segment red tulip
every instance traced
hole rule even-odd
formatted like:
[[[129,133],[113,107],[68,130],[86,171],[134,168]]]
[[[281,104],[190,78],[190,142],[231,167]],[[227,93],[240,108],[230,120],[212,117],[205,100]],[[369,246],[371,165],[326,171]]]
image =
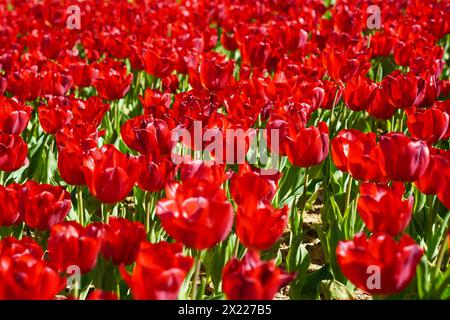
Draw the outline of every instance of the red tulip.
[[[365,234],[362,233],[355,236],[354,240],[339,242],[336,251],[338,263],[344,275],[357,287],[371,294],[392,294],[401,292],[410,283],[414,276],[416,268],[423,254],[422,248],[415,243],[408,235],[404,235],[397,243],[391,236],[384,234],[373,235],[371,238],[367,239]]]
[[[47,250],[48,250],[49,260],[50,264],[57,270],[62,272],[66,272],[68,267],[72,265],[78,266],[83,274],[92,270],[97,262],[97,257],[101,247],[101,240],[90,234],[91,227],[89,226],[85,228],[79,224],[73,221],[72,221],[54,225],[51,227]]]
[[[236,216],[236,233],[243,245],[249,249],[260,251],[269,249],[280,238],[284,231],[287,224],[288,214],[288,208],[286,205],[281,209],[276,209],[266,202],[259,202],[252,205],[248,204],[239,207]]]
[[[166,188],[166,193],[167,197],[159,201],[157,206],[156,213],[160,219],[166,232],[177,241],[191,248],[200,249],[210,248],[226,238],[230,232],[233,222],[233,210],[231,205],[228,201],[224,191],[216,186],[194,180],[191,184],[190,181],[184,181],[183,184],[173,183]]]
[[[110,109],[110,105],[102,102],[102,99],[96,96],[92,96],[85,100],[75,99],[71,99],[71,110],[74,118],[73,122],[80,122],[84,124],[88,123],[95,126],[99,126],[103,119],[105,114]]]
[[[23,189],[26,195],[24,207],[24,219],[26,224],[31,228],[36,228],[40,230],[44,230],[49,229],[52,225],[60,223],[65,219],[71,208],[71,199],[70,194],[62,186],[54,186],[47,184],[39,184],[33,181],[28,181],[23,185]]]
[[[147,242],[142,242],[139,249],[136,260],[136,265],[131,276],[126,270],[122,264],[120,268],[121,274],[130,288],[134,299],[141,300],[176,300],[181,286],[186,276],[193,264],[193,258],[182,255],[182,245],[176,243],[172,244],[165,242],[161,242],[154,244]]]
[[[325,123],[321,122],[318,127],[307,127],[301,128],[298,132],[294,132],[286,138],[286,152],[289,160],[293,165],[301,167],[310,167],[321,163],[328,155],[329,142],[328,129]]]
[[[415,183],[416,187],[423,193],[429,195],[433,195],[438,194],[439,190],[445,190],[445,174],[449,170],[450,166],[450,151],[443,152],[442,150],[435,149],[431,149],[430,162],[425,172]]]
[[[11,73],[8,79],[8,89],[12,94],[18,98],[23,101],[29,100],[30,101],[34,100],[40,96],[43,82],[42,75],[38,71],[36,66],[32,66],[34,67],[24,69]]]
[[[180,180],[183,181],[188,180],[192,181],[195,179],[199,181],[204,182],[218,186],[220,186],[230,177],[231,173],[228,171],[226,171],[226,165],[222,164],[218,164],[214,162],[205,161],[201,160],[195,160],[188,162],[180,164]]]
[[[322,62],[328,73],[333,80],[345,82],[351,78],[357,73],[360,63],[357,59],[351,58],[344,52],[336,48],[330,49],[323,49],[322,56]]]
[[[394,71],[394,72],[387,76],[383,80],[383,86],[386,86],[387,93],[389,94],[389,98],[393,106],[397,108],[405,109],[416,106],[420,104],[424,97],[425,91],[425,81],[422,79],[416,76],[411,72],[407,74],[402,74],[398,71]]]
[[[27,156],[28,148],[26,143],[20,136],[16,135],[11,135],[0,133],[0,170],[10,172],[14,171],[20,168],[26,164],[27,160]]]
[[[139,159],[141,167],[139,176],[137,181],[137,185],[142,189],[146,191],[153,192],[158,192],[164,189],[164,188],[168,182],[174,179],[176,172],[176,166],[167,158],[162,158],[162,159],[153,161],[151,156],[141,156]]]
[[[20,240],[9,240],[12,238],[6,238],[0,242],[0,300],[45,300],[54,299],[56,294],[64,288],[65,284],[65,280],[59,276],[57,272],[50,267],[45,261],[41,260],[42,252],[36,243],[27,238]]]
[[[38,107],[38,111],[39,121],[42,127],[45,132],[51,134],[55,134],[59,130],[65,126],[73,117],[70,105],[70,101],[64,97],[51,97],[48,101],[47,105],[42,105]]]
[[[6,187],[0,186],[0,226],[10,226],[16,224],[22,220],[19,204],[22,199],[20,197],[19,186],[21,186],[17,184],[13,184]]]
[[[234,174],[231,179],[229,189],[230,187],[230,192],[233,199],[239,206],[246,206],[246,204],[254,205],[258,202],[272,202],[274,196],[276,192],[278,181],[281,175],[280,174],[270,175],[263,175],[258,172],[248,165],[240,165],[238,174]]]
[[[394,182],[391,188],[384,184],[362,183],[360,186],[360,196],[358,200],[358,211],[368,230],[374,233],[386,233],[392,236],[395,236],[403,231],[407,226],[411,220],[414,202],[414,198],[412,196],[404,200],[403,196],[405,189],[403,184],[399,182]]]
[[[4,96],[0,96],[0,131],[7,134],[21,134],[25,129],[29,121],[32,110],[33,109],[29,106],[18,103],[16,100],[8,98]]]
[[[414,181],[419,179],[425,172],[429,163],[429,150],[425,142],[413,140],[401,133],[390,133],[380,137],[380,141],[379,143],[381,152],[380,161],[380,166],[383,173],[389,180],[408,181]]]
[[[93,195],[103,203],[115,203],[123,200],[130,192],[137,180],[140,170],[139,159],[128,156],[120,152],[112,145],[105,145],[100,149],[86,157],[84,161],[84,173],[86,184]]]
[[[344,99],[346,106],[350,109],[354,111],[361,111],[367,109],[374,99],[377,92],[376,90],[377,84],[372,82],[371,80],[362,76],[358,76],[348,81],[344,90]]]
[[[375,98],[369,106],[367,110],[370,115],[375,118],[383,120],[387,120],[393,116],[395,112],[395,106],[391,102],[389,98],[389,93],[384,79],[376,90]]]
[[[128,147],[145,155],[151,154],[155,158],[157,158],[171,155],[173,144],[171,140],[171,133],[166,121],[159,119],[154,119],[153,117],[142,115],[129,120],[125,122],[121,129],[121,135],[123,140]]]
[[[289,274],[276,267],[273,261],[261,261],[258,253],[252,251],[248,251],[244,258],[240,261],[233,257],[225,266],[223,272],[223,290],[229,300],[271,300],[277,292],[295,278],[295,274]]]
[[[139,249],[140,243],[146,239],[145,226],[138,222],[132,222],[123,218],[117,218],[111,217],[109,223],[101,226],[102,240],[102,245],[101,252],[105,259],[110,260],[117,265],[123,264],[128,265],[134,262]]]
[[[80,88],[83,87],[88,87],[92,85],[96,78],[99,70],[93,69],[92,65],[82,62],[77,63],[73,63],[69,65],[69,69],[75,86]]]
[[[224,89],[231,84],[231,82],[233,79],[234,61],[230,60],[226,61],[224,57],[216,53],[211,52],[204,55],[202,61],[200,65],[200,80],[203,87],[208,90],[213,91],[219,91]]]
[[[430,145],[435,143],[444,137],[447,132],[449,125],[449,120],[450,118],[448,114],[435,107],[423,110],[419,110],[407,111],[407,123],[408,129],[412,137],[418,139],[426,141]]]
[[[102,99],[109,100],[115,100],[120,99],[125,96],[129,89],[133,78],[133,74],[128,74],[126,66],[119,62],[115,62],[111,60],[105,60],[100,64],[98,64],[98,76],[93,84],[97,90],[99,95]]]

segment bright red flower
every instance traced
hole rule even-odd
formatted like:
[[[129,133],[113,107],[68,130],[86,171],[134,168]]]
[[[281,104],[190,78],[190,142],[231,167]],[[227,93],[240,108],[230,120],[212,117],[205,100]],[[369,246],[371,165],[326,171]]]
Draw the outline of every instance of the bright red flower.
[[[281,287],[285,286],[295,278],[295,274],[291,273],[287,273],[276,267],[273,261],[261,261],[257,252],[252,251],[248,251],[244,258],[240,261],[233,257],[225,266],[223,272],[223,291],[225,292],[227,299],[234,300],[271,300]]]
[[[225,89],[228,85],[229,87],[233,79],[234,61],[230,60],[226,61],[224,56],[222,56],[216,53],[211,52],[204,55],[200,65],[200,80],[203,87],[208,90],[213,91],[219,91]]]
[[[84,160],[84,175],[86,184],[93,195],[103,203],[115,203],[123,200],[129,194],[137,180],[140,170],[139,159],[123,154],[112,145],[106,145],[96,151],[89,154]]]
[[[42,76],[38,71],[37,66],[32,66],[34,67],[24,69],[11,73],[8,79],[8,89],[12,94],[18,98],[23,101],[29,100],[30,101],[34,100],[40,96],[43,83]]]
[[[328,129],[326,123],[322,122],[316,127],[313,126],[309,127],[304,127],[297,131],[295,129],[286,139],[286,152],[289,160],[293,165],[301,167],[310,167],[320,163],[328,156],[329,142]]]
[[[189,162],[183,163],[180,166],[180,180],[183,181],[188,180],[192,181],[195,179],[199,181],[206,182],[217,186],[221,186],[230,176],[230,172],[226,170],[226,165],[222,164],[218,164],[214,162],[210,162],[201,160],[194,160]]]
[[[395,236],[403,231],[407,226],[411,220],[414,202],[414,198],[412,196],[407,199],[403,199],[403,195],[405,190],[404,185],[400,182],[393,182],[392,188],[384,184],[362,183],[360,186],[360,196],[358,200],[358,211],[368,230],[374,233],[386,233],[392,236]]]
[[[125,96],[129,89],[133,79],[133,75],[128,73],[126,66],[120,62],[116,62],[111,60],[104,60],[103,62],[97,65],[98,69],[98,76],[93,84],[97,90],[99,95],[102,99],[109,100],[115,100],[120,99]]]
[[[19,184],[13,184],[5,187],[0,185],[0,226],[10,226],[16,224],[22,220],[19,204],[21,200],[19,190]]]
[[[71,198],[70,193],[60,186],[54,186],[47,184],[39,184],[33,181],[28,181],[23,186],[23,192],[25,192],[24,215],[25,223],[31,228],[36,228],[40,230],[48,230],[52,225],[60,223],[65,219],[71,208]]]
[[[433,195],[438,194],[439,190],[445,190],[445,180],[446,178],[445,173],[449,171],[450,165],[450,151],[443,152],[442,150],[432,148],[430,152],[430,162],[425,172],[415,183],[416,187],[423,193],[429,195]]]
[[[57,224],[52,226],[50,232],[50,236],[48,240],[47,246],[50,264],[57,270],[61,272],[66,272],[68,267],[72,265],[78,266],[83,274],[92,270],[97,262],[97,257],[101,247],[101,239],[97,238],[90,230],[93,226],[84,227],[73,221]]]
[[[43,252],[36,243],[28,238],[20,240],[16,240],[12,238],[6,238],[0,242],[0,300],[47,300],[54,299],[56,294],[64,288],[65,284],[65,280],[54,270],[46,262],[41,259]]]
[[[139,300],[176,300],[181,286],[186,276],[193,264],[193,258],[182,255],[182,245],[177,243],[172,244],[165,242],[161,242],[154,244],[147,242],[142,242],[139,249],[136,260],[136,265],[131,276],[126,270],[122,264],[120,267],[121,275],[130,288],[134,299]]]
[[[92,85],[96,78],[99,70],[94,69],[93,66],[84,62],[79,62],[77,63],[73,63],[69,65],[69,71],[70,69],[72,79],[75,86],[80,88],[84,87],[88,87]]]
[[[0,131],[7,134],[21,134],[25,129],[29,121],[32,110],[31,106],[24,105],[19,103],[13,99],[8,98],[4,96],[0,96]]]
[[[164,228],[168,234],[176,240],[191,248],[200,249],[210,248],[226,238],[230,232],[233,222],[233,209],[231,205],[228,201],[224,191],[216,186],[194,180],[193,182],[185,181],[181,184],[175,182],[166,188],[166,198],[160,200],[157,206],[156,213],[160,219]]]
[[[333,80],[345,82],[354,76],[357,72],[361,63],[356,59],[349,57],[349,55],[342,51],[337,48],[330,49],[328,48],[323,50],[322,55],[322,62],[328,73]]]
[[[42,105],[38,107],[38,113],[39,121],[42,127],[45,132],[50,134],[54,134],[72,120],[73,116],[70,105],[70,101],[65,97],[51,97],[48,101],[47,105]]]
[[[134,262],[139,249],[140,243],[146,239],[145,226],[138,222],[132,222],[126,219],[111,217],[109,223],[101,226],[100,228],[102,235],[102,245],[101,252],[105,259],[110,260],[117,265],[123,264],[128,265]]]
[[[380,158],[380,165],[382,173],[390,180],[407,181],[414,181],[419,179],[425,172],[429,164],[429,149],[425,142],[417,140],[412,140],[403,134],[401,133],[390,133],[380,137],[379,145],[381,153]]]
[[[350,109],[354,111],[359,111],[366,110],[370,105],[374,99],[376,95],[377,91],[377,84],[373,82],[369,79],[362,76],[358,76],[348,81],[344,90],[344,99],[346,106]]]
[[[446,113],[435,107],[431,107],[433,108],[422,110],[409,110],[406,112],[407,116],[407,122],[408,130],[411,134],[412,137],[418,139],[426,141],[430,145],[435,143],[444,137],[447,132],[449,126],[449,122],[450,116]]]
[[[236,233],[243,245],[249,249],[260,251],[269,249],[280,238],[284,231],[287,224],[288,216],[288,207],[286,206],[280,209],[273,208],[268,202],[259,202],[252,205],[248,204],[239,207],[236,216]]]
[[[26,164],[27,160],[28,147],[26,143],[20,136],[16,135],[11,135],[0,133],[0,170],[8,172],[14,171],[20,168]]]
[[[337,260],[344,275],[357,287],[371,294],[392,294],[401,292],[411,281],[415,275],[416,268],[423,254],[423,249],[419,246],[408,235],[404,235],[397,243],[391,236],[384,234],[374,235],[367,239],[365,234],[362,233],[355,236],[353,240],[339,242],[336,250]]]
[[[383,80],[383,86],[385,86],[391,102],[394,107],[398,108],[405,109],[416,106],[420,104],[424,97],[425,91],[425,81],[411,72],[407,74],[402,74],[398,71],[394,71],[394,72],[387,76]]]

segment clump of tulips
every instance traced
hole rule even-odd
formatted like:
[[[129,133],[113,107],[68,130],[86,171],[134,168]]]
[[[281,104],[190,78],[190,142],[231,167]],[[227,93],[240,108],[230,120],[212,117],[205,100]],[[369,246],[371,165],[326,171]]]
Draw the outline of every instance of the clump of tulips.
[[[131,299],[272,299],[280,296],[295,299],[351,299],[362,295],[370,299],[450,299],[449,243],[450,201],[450,3],[446,1],[371,1],[380,8],[381,25],[372,27],[368,1],[238,1],[129,1],[107,2],[90,0],[77,2],[80,17],[67,11],[72,1],[24,1],[0,0],[0,161],[0,299],[79,299],[102,300]],[[320,249],[320,258],[309,256],[311,233]],[[74,28],[66,21],[77,18],[80,25]],[[315,217],[313,226],[305,222],[308,217]]]

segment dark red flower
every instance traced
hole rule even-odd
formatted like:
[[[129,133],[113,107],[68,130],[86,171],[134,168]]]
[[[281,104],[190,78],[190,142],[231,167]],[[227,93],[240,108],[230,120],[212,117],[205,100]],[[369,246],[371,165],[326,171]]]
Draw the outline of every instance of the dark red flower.
[[[390,180],[407,181],[414,181],[419,179],[425,172],[429,164],[429,149],[425,142],[417,140],[412,140],[403,134],[401,133],[390,133],[380,137],[379,145],[381,153],[380,156],[380,165],[382,173]]]
[[[42,105],[38,107],[38,113],[39,121],[42,127],[45,132],[50,134],[54,134],[72,120],[73,116],[71,109],[69,100],[64,97],[51,97],[48,101],[47,105]]]
[[[225,266],[223,272],[223,290],[229,300],[271,300],[277,292],[295,278],[295,274],[289,274],[276,267],[273,261],[261,261],[258,253],[252,251],[248,251],[244,258],[240,261],[233,257]]]
[[[405,109],[416,106],[420,104],[424,97],[425,91],[425,82],[422,78],[418,77],[411,72],[407,74],[402,74],[398,71],[394,71],[394,72],[387,76],[383,80],[383,87],[385,85],[391,104],[397,108]]]
[[[27,162],[27,157],[28,147],[25,141],[18,135],[11,135],[5,134],[0,132],[0,170],[11,172],[16,170],[24,166]]]
[[[32,110],[31,106],[24,105],[19,103],[13,99],[8,98],[4,96],[0,96],[0,131],[7,134],[21,134],[25,129],[29,121]]]
[[[186,276],[193,264],[193,258],[182,255],[182,245],[177,243],[172,244],[165,242],[161,242],[154,244],[147,242],[142,242],[140,246],[136,259],[136,265],[131,276],[121,264],[120,270],[123,278],[130,288],[134,299],[139,300],[176,300],[181,286]]]
[[[357,287],[371,294],[392,294],[400,292],[409,284],[415,275],[416,268],[423,254],[422,248],[415,243],[408,235],[404,235],[397,243],[391,236],[384,234],[374,235],[368,239],[362,233],[355,236],[353,240],[347,241],[339,242],[336,251],[338,262],[344,275]]]
[[[415,183],[418,189],[423,193],[428,195],[437,194],[441,190],[445,190],[446,177],[445,173],[449,171],[450,165],[450,151],[443,152],[442,150],[432,148],[430,151],[430,162],[425,172]]]
[[[21,200],[19,189],[21,185],[13,184],[5,187],[0,185],[0,226],[10,226],[20,222],[23,218],[21,215],[20,207],[19,205]]]
[[[219,91],[224,89],[231,84],[231,82],[233,79],[234,61],[230,60],[226,61],[224,56],[222,56],[216,53],[211,52],[204,55],[202,60],[200,64],[200,80],[203,87],[208,90],[213,91]]]
[[[95,80],[99,71],[92,67],[94,66],[84,62],[79,62],[77,63],[73,63],[69,65],[69,70],[70,70],[74,85],[79,88],[91,86]]]
[[[102,235],[102,244],[101,251],[104,258],[108,260],[112,260],[113,263],[117,265],[123,264],[128,265],[134,262],[139,249],[140,243],[146,239],[145,226],[138,222],[132,222],[126,219],[111,217],[108,224],[104,224],[99,227]]]
[[[98,76],[93,84],[97,90],[99,95],[102,99],[109,100],[115,100],[120,99],[125,96],[129,89],[133,79],[133,75],[128,73],[126,66],[120,62],[116,62],[108,59],[97,65],[98,69]]]

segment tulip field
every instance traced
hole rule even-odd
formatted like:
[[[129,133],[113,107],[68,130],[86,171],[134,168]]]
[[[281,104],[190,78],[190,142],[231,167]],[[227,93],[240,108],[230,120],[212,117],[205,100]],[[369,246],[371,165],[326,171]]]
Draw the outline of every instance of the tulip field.
[[[0,0],[0,300],[235,300],[450,300],[450,0]]]

